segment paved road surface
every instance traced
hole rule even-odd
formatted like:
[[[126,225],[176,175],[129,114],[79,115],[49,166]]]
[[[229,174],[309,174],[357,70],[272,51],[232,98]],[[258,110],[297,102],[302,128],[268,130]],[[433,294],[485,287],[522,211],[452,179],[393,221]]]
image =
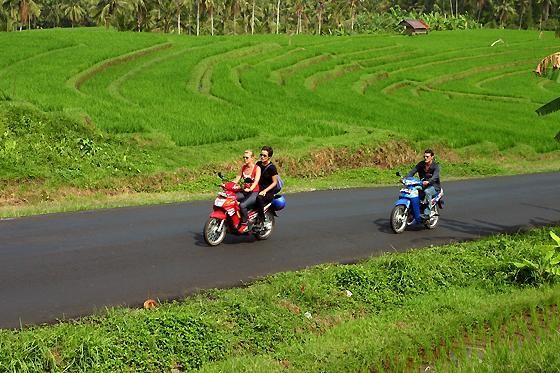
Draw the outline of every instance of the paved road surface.
[[[324,262],[351,262],[384,252],[471,239],[499,232],[515,231],[522,228],[560,223],[560,173],[553,173],[444,183],[446,203],[437,230],[409,230],[400,235],[392,234],[388,218],[398,191],[398,187],[315,192],[287,195],[288,207],[280,213],[275,232],[269,240],[260,242],[246,238],[228,237],[222,245],[212,248],[205,246],[201,231],[211,207],[210,201],[49,215],[0,221],[0,328],[14,328],[23,325],[42,323],[93,313],[110,306],[125,305],[138,306],[147,298],[171,299],[180,297],[202,288],[231,287],[269,273],[302,268]]]

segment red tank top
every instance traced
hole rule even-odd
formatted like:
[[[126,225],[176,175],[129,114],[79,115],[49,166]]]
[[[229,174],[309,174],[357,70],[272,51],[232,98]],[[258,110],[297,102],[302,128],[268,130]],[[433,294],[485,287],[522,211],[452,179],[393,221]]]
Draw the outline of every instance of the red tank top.
[[[247,174],[246,171],[249,167],[247,165],[243,165],[242,170],[242,175],[244,184],[243,185],[243,189],[247,188],[247,189],[251,187],[255,180],[257,167],[259,167],[255,165],[252,170],[251,174]],[[255,188],[254,187],[253,192],[258,192],[260,191],[258,183]]]

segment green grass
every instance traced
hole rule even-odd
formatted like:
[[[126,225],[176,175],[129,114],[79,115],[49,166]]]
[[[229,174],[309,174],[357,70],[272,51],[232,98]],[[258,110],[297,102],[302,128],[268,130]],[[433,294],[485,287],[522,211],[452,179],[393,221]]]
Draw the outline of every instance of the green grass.
[[[366,149],[374,151],[390,142],[403,144],[391,151],[404,154],[394,166],[408,167],[425,147],[432,147],[446,167],[443,177],[458,176],[454,169],[462,169],[465,177],[522,172],[517,164],[528,163],[538,170],[558,170],[560,145],[553,139],[558,130],[557,116],[538,117],[534,110],[560,93],[560,86],[536,78],[532,71],[540,59],[560,47],[553,33],[505,30],[479,30],[432,33],[426,37],[374,36],[329,37],[270,35],[227,37],[198,37],[83,29],[0,33],[3,52],[0,56],[0,97],[5,98],[2,107],[31,104],[48,116],[63,114],[77,122],[74,127],[85,123],[106,139],[119,139],[123,149],[136,152],[133,162],[138,173],[119,175],[85,169],[72,183],[56,165],[40,177],[41,186],[57,199],[65,199],[63,189],[71,187],[114,194],[126,190],[132,192],[182,192],[198,173],[206,177],[217,169],[234,170],[242,150],[269,144],[275,148],[276,158],[287,178],[300,177],[296,160],[309,159],[317,169],[326,168],[330,160],[312,158],[316,152],[331,148],[351,152]],[[27,164],[18,166],[17,172],[1,164],[0,181],[11,186],[2,194],[3,205],[14,206],[5,195],[41,203],[19,184],[38,183],[34,164],[44,164],[43,159],[31,151]],[[343,169],[366,169],[373,164],[348,160],[314,177],[331,177],[327,183],[337,187],[349,184],[334,174]],[[488,164],[483,173],[475,167],[469,175],[464,163]],[[0,150],[14,147],[8,138],[0,137]],[[315,188],[326,184],[321,179],[304,181]],[[149,184],[164,173],[165,186]],[[491,48],[490,43],[500,38],[506,42]],[[190,175],[173,182],[174,173]],[[494,151],[477,153],[478,148]],[[362,178],[361,185],[371,182]]]
[[[539,255],[539,247],[551,243],[547,228],[526,233],[491,237],[481,241],[415,250],[402,254],[390,254],[351,265],[328,264],[296,272],[275,274],[243,288],[224,290],[209,290],[183,300],[163,304],[154,309],[110,309],[100,314],[76,320],[12,331],[0,331],[0,372],[53,371],[153,371],[201,369],[205,371],[326,371],[391,370],[418,369],[429,366],[448,370],[458,366],[467,370],[477,368],[489,370],[501,366],[516,369],[559,369],[559,362],[549,344],[557,341],[560,323],[557,311],[560,300],[558,281],[543,283],[519,276],[513,262]]]

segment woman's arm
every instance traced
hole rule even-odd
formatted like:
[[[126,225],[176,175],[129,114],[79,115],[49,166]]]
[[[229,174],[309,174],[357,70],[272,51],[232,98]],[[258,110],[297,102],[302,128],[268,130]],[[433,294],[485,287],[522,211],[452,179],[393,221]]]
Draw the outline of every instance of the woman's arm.
[[[234,179],[231,181],[236,184],[241,180],[242,176],[242,171],[241,171],[238,176]]]

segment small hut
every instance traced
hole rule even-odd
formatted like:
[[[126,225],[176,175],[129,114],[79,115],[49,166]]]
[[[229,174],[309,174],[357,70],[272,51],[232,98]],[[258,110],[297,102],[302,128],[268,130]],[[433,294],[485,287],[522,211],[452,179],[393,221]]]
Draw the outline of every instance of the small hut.
[[[423,21],[421,20],[403,19],[399,24],[399,25],[404,27],[405,29],[406,34],[411,35],[423,34],[427,34],[429,30],[429,26]]]

